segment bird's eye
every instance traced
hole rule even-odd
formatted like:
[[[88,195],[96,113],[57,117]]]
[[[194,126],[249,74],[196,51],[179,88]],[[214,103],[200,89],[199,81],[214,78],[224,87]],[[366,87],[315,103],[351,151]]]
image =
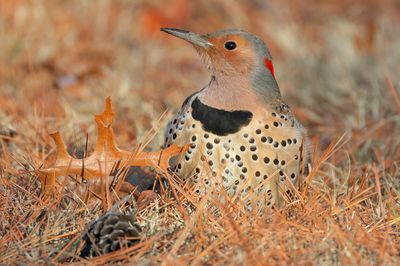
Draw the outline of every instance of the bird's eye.
[[[228,50],[232,50],[236,48],[237,46],[237,44],[233,41],[227,41],[225,44],[225,48]]]

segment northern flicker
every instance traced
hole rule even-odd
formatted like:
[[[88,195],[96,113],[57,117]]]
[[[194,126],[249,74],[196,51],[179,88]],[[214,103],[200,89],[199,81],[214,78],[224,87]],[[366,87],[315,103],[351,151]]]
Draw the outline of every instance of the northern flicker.
[[[180,145],[190,144],[189,150],[177,158],[171,163],[178,176],[192,184],[199,195],[204,195],[208,189],[215,185],[223,188],[229,197],[239,197],[248,201],[252,200],[264,206],[280,205],[285,201],[285,197],[299,184],[299,177],[305,174],[310,160],[309,143],[305,129],[296,119],[287,104],[283,100],[274,73],[272,58],[268,48],[262,39],[250,33],[239,30],[224,30],[202,35],[184,30],[162,27],[162,31],[187,41],[193,45],[211,74],[211,79],[205,87],[191,95],[184,101],[180,110],[167,126],[164,146],[167,147],[173,143]]]

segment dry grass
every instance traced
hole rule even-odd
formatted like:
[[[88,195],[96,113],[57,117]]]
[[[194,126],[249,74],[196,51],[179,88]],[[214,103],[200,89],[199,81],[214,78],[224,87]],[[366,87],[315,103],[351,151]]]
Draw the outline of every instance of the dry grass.
[[[144,137],[150,128],[161,129],[166,121],[157,122],[165,109],[176,110],[187,95],[207,83],[207,75],[191,46],[158,32],[159,26],[176,26],[200,32],[209,32],[223,28],[241,28],[258,34],[266,40],[274,57],[277,78],[286,101],[309,130],[315,151],[312,173],[306,179],[306,186],[299,191],[299,200],[280,210],[246,213],[240,203],[220,205],[211,193],[199,201],[188,191],[175,184],[170,188],[179,190],[175,199],[166,194],[139,212],[136,217],[144,229],[145,238],[139,245],[90,260],[94,264],[118,260],[123,262],[181,264],[298,264],[395,265],[400,258],[400,134],[400,47],[400,7],[397,1],[326,1],[280,1],[274,4],[263,1],[188,1],[184,0],[152,1],[0,1],[0,152],[0,264],[16,264],[22,262],[34,264],[63,263],[80,259],[70,256],[65,244],[78,237],[85,224],[103,212],[102,208],[64,202],[64,194],[58,194],[50,200],[41,198],[37,176],[29,171],[39,168],[45,159],[54,155],[54,146],[47,133],[55,127],[60,128],[72,154],[80,155],[85,151],[86,134],[89,134],[89,150],[93,150],[94,139],[92,115],[101,112],[105,96],[111,95],[118,113],[115,129],[119,145],[128,150],[145,141]],[[155,150],[160,147],[162,134],[158,134],[147,148]]]

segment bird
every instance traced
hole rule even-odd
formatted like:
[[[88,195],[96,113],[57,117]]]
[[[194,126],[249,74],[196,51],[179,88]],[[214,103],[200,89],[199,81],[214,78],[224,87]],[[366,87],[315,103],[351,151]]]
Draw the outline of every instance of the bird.
[[[164,149],[173,144],[190,145],[188,150],[171,160],[171,168],[182,180],[191,184],[194,192],[201,197],[213,188],[217,188],[218,193],[226,195],[230,199],[241,199],[248,205],[279,207],[295,197],[294,189],[299,187],[301,177],[307,174],[311,166],[310,143],[306,130],[296,118],[287,104],[283,101],[277,81],[269,48],[261,38],[251,33],[236,29],[222,30],[206,34],[200,34],[185,30],[172,28],[161,28],[161,31],[189,42],[195,49],[211,75],[210,81],[202,88],[185,99],[180,109],[167,125],[164,140]]]

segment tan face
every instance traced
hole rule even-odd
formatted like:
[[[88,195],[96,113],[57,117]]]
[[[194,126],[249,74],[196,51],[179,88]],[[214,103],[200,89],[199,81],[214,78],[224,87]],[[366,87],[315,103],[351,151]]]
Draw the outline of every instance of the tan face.
[[[206,37],[207,41],[209,41],[213,46],[207,49],[201,49],[200,53],[206,52],[212,62],[215,71],[218,71],[226,74],[230,72],[248,73],[256,64],[257,60],[254,48],[250,42],[245,38],[239,35],[232,35],[228,34],[214,37]]]
[[[221,31],[205,35],[199,35],[199,34],[184,30],[171,28],[162,28],[161,30],[167,33],[190,42],[200,54],[207,67],[216,75],[222,74],[231,76],[234,75],[250,73],[257,65],[260,62],[255,48],[249,38],[242,31],[232,30]]]

